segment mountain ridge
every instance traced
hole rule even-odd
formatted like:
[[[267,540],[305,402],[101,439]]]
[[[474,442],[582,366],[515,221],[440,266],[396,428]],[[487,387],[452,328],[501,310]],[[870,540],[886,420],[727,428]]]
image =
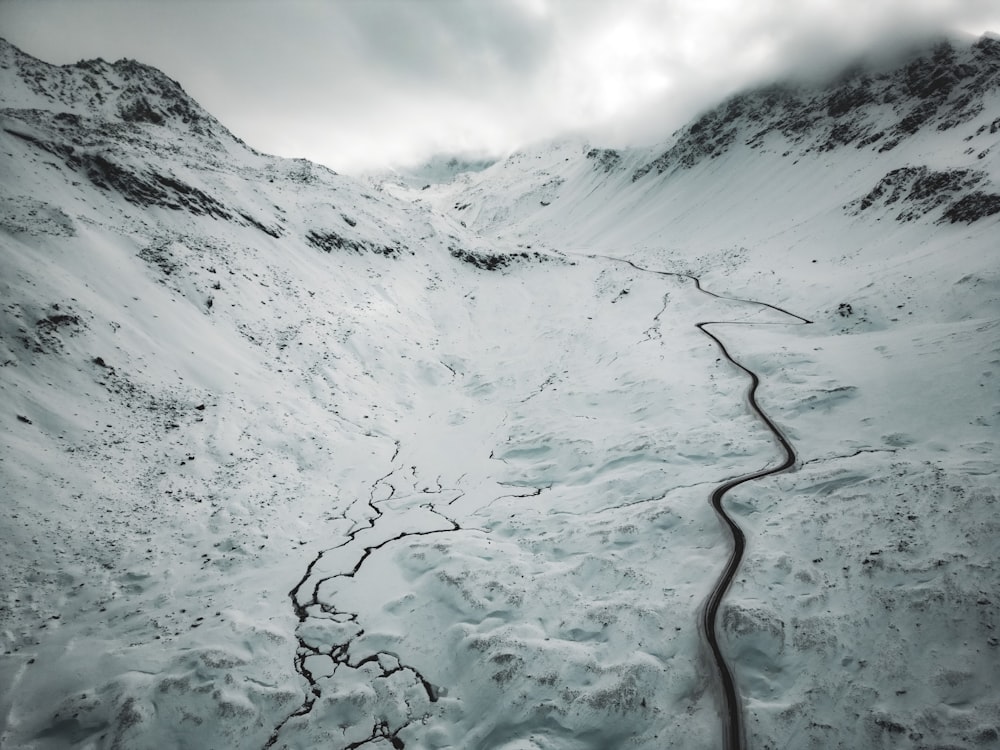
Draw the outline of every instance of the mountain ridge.
[[[676,143],[654,160],[632,173],[635,181],[652,172],[656,174],[691,166],[701,159],[722,155],[738,138],[754,150],[763,147],[768,136],[780,135],[789,156],[794,149],[798,157],[814,149],[825,151],[850,145],[858,149],[870,147],[880,153],[889,151],[925,127],[948,130],[975,118],[983,109],[982,99],[1000,87],[1000,42],[985,35],[963,47],[948,41],[938,41],[931,50],[890,71],[871,73],[855,64],[817,94],[814,87],[779,84],[734,96],[678,131]],[[999,117],[981,128],[996,133],[1000,125]],[[915,105],[905,106],[908,96],[917,100]]]
[[[111,63],[99,58],[58,66],[44,62],[25,53],[9,42],[0,37],[0,83],[4,88],[4,108],[44,109],[43,104],[62,106],[59,112],[156,125],[172,122],[183,125],[190,133],[215,139],[228,139],[243,143],[193,100],[176,81],[154,67],[126,58]],[[25,84],[19,87],[8,77],[13,77]]]
[[[235,189],[235,183],[286,182],[320,185],[348,184],[361,191],[360,183],[341,177],[326,167],[300,159],[288,159],[261,154],[237,138],[184,92],[180,85],[156,69],[128,59],[111,64],[99,59],[57,67],[34,59],[7,42],[0,52],[0,82],[5,92],[0,113],[0,127],[36,154],[54,156],[62,168],[108,195],[119,195],[136,208],[180,211],[252,227],[275,238],[284,232],[282,215],[272,204]],[[339,212],[318,211],[319,226],[303,229],[303,236],[326,237],[322,242],[385,251],[400,244],[376,224],[369,239]],[[337,231],[321,217],[330,212]]]

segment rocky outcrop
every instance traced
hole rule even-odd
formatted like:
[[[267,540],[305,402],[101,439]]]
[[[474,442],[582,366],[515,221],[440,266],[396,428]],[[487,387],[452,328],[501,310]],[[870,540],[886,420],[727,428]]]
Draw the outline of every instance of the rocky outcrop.
[[[921,218],[946,206],[937,221],[961,222],[970,223],[1000,211],[1000,194],[980,191],[970,192],[974,188],[989,184],[986,173],[978,170],[956,169],[935,171],[926,166],[898,168],[890,171],[864,196],[848,204],[845,208],[851,215],[857,215],[874,207],[898,207],[900,211],[893,216],[897,222],[908,222]]]

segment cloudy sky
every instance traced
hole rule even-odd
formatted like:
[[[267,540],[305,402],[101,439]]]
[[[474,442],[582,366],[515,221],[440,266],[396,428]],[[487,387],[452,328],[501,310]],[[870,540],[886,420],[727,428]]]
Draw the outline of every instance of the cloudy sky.
[[[995,0],[344,0],[0,0],[0,34],[33,56],[58,64],[99,57],[112,61],[127,56],[161,68],[237,134],[261,150],[288,156],[303,156],[346,172],[415,162],[439,152],[503,153],[524,143],[581,131],[612,144],[660,140],[700,109],[746,85],[782,75],[822,73],[864,48],[893,46],[931,29],[955,29],[977,35],[987,30],[1000,32],[1000,4]]]

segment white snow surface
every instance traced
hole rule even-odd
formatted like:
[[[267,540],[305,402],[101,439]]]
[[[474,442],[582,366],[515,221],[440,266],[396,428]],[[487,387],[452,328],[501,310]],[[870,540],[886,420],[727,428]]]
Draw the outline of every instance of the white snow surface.
[[[775,132],[756,148],[741,141],[686,168],[632,178],[664,149],[606,152],[576,140],[542,145],[427,190],[393,181],[361,183],[308,163],[256,154],[179,94],[141,96],[160,116],[123,122],[119,106],[84,98],[87,71],[121,87],[152,69],[93,63],[83,71],[35,62],[4,46],[0,150],[0,514],[0,744],[5,748],[457,748],[538,749],[719,747],[719,697],[697,627],[699,611],[732,545],[707,500],[721,482],[780,462],[776,443],[746,405],[746,378],[694,324],[708,320],[733,356],[762,379],[757,399],[798,451],[794,470],[737,487],[725,502],[749,538],[746,556],[724,603],[719,628],[743,701],[748,748],[916,748],[1000,746],[1000,560],[997,469],[1000,291],[998,213],[967,222],[943,220],[944,202],[900,222],[900,202],[859,203],[893,169],[976,170],[981,191],[1000,181],[997,87],[983,91],[981,111],[950,129],[922,128],[895,147],[794,148]]]

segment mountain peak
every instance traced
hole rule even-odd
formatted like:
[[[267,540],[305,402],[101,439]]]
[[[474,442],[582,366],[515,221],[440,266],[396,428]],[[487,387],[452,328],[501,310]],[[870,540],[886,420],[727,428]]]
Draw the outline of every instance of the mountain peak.
[[[30,56],[6,40],[0,40],[0,88],[3,92],[3,103],[6,108],[56,111],[107,120],[156,125],[174,124],[192,133],[217,139],[235,137],[191,98],[179,83],[154,67],[124,58],[113,63],[97,58],[66,65],[52,65]]]

